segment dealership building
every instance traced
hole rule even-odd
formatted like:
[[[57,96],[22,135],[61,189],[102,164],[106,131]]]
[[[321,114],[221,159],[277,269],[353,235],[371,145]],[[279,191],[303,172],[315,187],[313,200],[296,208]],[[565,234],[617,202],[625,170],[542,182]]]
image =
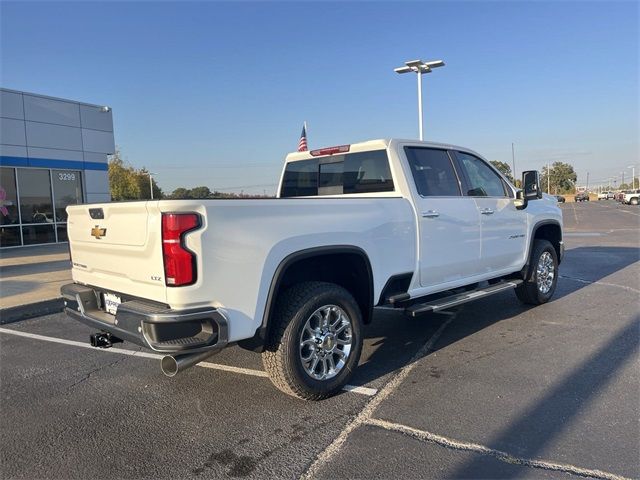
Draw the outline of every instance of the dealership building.
[[[65,207],[73,204],[110,201],[107,158],[115,149],[111,108],[103,106],[0,88],[0,248],[52,243],[67,241]]]

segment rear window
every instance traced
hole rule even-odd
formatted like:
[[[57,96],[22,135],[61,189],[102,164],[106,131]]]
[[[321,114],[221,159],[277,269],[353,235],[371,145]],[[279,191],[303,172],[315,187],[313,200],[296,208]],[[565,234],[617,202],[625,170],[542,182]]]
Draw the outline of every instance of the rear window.
[[[385,150],[359,152],[288,163],[285,172],[280,197],[313,196],[383,192],[394,191],[394,186],[390,171],[388,158]]]

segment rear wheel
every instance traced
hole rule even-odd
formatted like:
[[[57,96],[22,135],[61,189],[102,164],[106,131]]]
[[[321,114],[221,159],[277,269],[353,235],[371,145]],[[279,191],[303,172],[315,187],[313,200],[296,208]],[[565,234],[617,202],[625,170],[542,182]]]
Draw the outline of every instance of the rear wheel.
[[[557,285],[558,269],[558,263],[557,254],[552,244],[548,240],[536,239],[534,243],[531,254],[529,270],[523,283],[515,289],[516,295],[523,303],[537,305],[545,303],[552,297]]]
[[[304,282],[290,288],[279,297],[273,319],[273,328],[262,356],[265,368],[275,386],[287,394],[306,400],[320,400],[337,393],[349,380],[357,366],[362,348],[362,320],[360,310],[353,296],[346,290],[338,285],[322,282]]]
[[[639,199],[635,197],[631,199],[630,202],[631,205],[638,205],[639,201]]]

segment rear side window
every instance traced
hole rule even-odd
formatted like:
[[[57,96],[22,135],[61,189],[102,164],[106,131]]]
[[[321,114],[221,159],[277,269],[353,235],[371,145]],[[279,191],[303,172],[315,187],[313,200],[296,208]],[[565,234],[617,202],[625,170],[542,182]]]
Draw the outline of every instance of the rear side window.
[[[394,191],[394,186],[390,170],[388,158],[385,149],[376,151],[360,152],[289,163],[285,171],[281,193],[281,197],[329,195],[370,193]]]
[[[465,171],[469,185],[469,188],[466,194],[469,196],[490,197],[503,197],[507,196],[504,183],[497,173],[490,168],[484,161],[472,155],[461,152],[456,152],[457,157]]]
[[[451,160],[447,152],[443,150],[427,148],[411,147],[405,147],[405,151],[418,192],[422,196],[426,197],[431,196],[461,196],[460,186]]]

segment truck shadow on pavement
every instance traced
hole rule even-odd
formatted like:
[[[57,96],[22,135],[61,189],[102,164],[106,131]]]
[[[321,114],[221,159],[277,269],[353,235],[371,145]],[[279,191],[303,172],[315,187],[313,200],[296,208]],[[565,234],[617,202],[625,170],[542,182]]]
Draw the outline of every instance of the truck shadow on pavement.
[[[448,317],[443,315],[430,313],[414,318],[406,316],[402,310],[376,309],[374,315],[373,323],[365,327],[365,346],[360,364],[353,378],[353,384],[360,385],[372,382],[409,364],[416,353]],[[637,262],[640,258],[640,249],[627,247],[614,247],[594,246],[575,248],[567,251],[564,260],[559,269],[560,276],[556,293],[547,305],[551,307],[553,303],[576,292]],[[503,320],[512,318],[534,308],[520,303],[513,292],[509,291],[495,295],[486,299],[464,305],[453,310],[460,316],[460,322],[454,322],[448,329],[449,333],[454,332],[453,336],[448,335],[450,341],[445,345],[441,339],[436,348],[441,348],[473,334]],[[475,304],[476,308],[480,315],[473,313]]]
[[[604,346],[598,349],[551,389],[540,399],[524,410],[515,421],[489,441],[487,447],[506,452],[527,458],[537,458],[543,451],[546,445],[553,444],[562,431],[570,427],[575,418],[615,377],[615,373],[628,362],[631,357],[637,354],[640,346],[639,338],[640,316],[636,316],[618,331]],[[450,478],[478,478],[479,472],[486,472],[487,460],[480,455],[469,460],[451,473]],[[502,472],[501,478],[521,478],[529,467],[522,465],[510,465],[508,471]],[[635,438],[636,445],[629,445],[629,452],[637,452],[639,441]],[[636,466],[635,472],[624,472],[635,476],[639,474],[640,470]]]

